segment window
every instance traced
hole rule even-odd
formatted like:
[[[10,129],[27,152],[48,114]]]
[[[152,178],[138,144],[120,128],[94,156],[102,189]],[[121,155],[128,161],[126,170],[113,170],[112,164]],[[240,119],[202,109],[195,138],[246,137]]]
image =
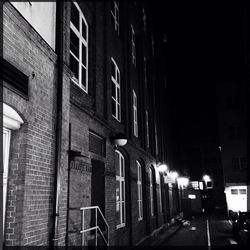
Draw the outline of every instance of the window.
[[[132,62],[134,65],[135,67],[136,65],[136,52],[135,37],[135,32],[132,24],[131,26],[131,50],[132,58]]]
[[[193,189],[198,190],[199,189],[199,185],[198,181],[194,181],[190,182],[190,183]]]
[[[142,173],[141,164],[137,161],[136,160],[137,168],[137,181],[138,197],[138,220],[142,220],[143,218],[143,208],[142,191]]]
[[[242,136],[242,128],[241,130],[240,126],[230,126],[229,129],[229,138],[235,140],[240,139]]]
[[[145,55],[144,58],[144,68],[143,66],[144,74],[144,80],[145,88],[147,88],[147,63]]]
[[[154,189],[153,184],[153,175],[152,168],[149,168],[149,181],[150,197],[150,206],[151,216],[154,216],[154,192],[153,187]]]
[[[121,97],[120,90],[120,72],[118,67],[116,63],[112,57],[111,59],[112,68],[111,71],[112,91],[112,116],[118,120],[119,121],[121,121],[121,100],[120,95]]]
[[[118,34],[119,36],[119,3],[116,1],[112,1],[111,12],[111,14],[115,30]]]
[[[159,203],[160,213],[164,212],[163,211],[162,195],[162,188],[161,184],[162,186],[161,174],[158,175],[160,175],[159,178]]]
[[[247,158],[245,157],[233,157],[232,160],[232,166],[233,170],[237,171],[240,170],[245,170],[247,167]]]
[[[155,53],[154,42],[154,38],[155,37],[151,36],[151,40],[152,52],[153,57]]]
[[[156,154],[157,156],[159,152],[158,145],[158,134],[157,125],[155,122],[155,146]]]
[[[137,103],[137,97],[135,92],[133,89],[133,114],[134,124],[133,122],[134,126],[134,136],[138,137],[138,118]]]
[[[226,109],[231,110],[235,109],[239,109],[240,105],[240,100],[239,96],[230,96],[226,97],[225,103]]]
[[[116,176],[116,220],[117,228],[119,228],[125,226],[125,161],[123,156],[119,151],[115,151],[115,156]]]
[[[231,194],[236,195],[234,194],[238,194],[238,189],[231,189]]]
[[[148,112],[146,109],[146,113],[145,116],[146,114],[145,120],[146,118],[146,147],[149,148],[149,125],[148,116]]]
[[[72,80],[76,84],[86,92],[88,92],[88,26],[85,18],[80,8],[77,3],[73,2],[71,5],[71,11],[70,34],[70,68],[74,75]]]
[[[142,15],[143,23],[144,31],[146,34],[146,15],[144,7],[142,10]]]

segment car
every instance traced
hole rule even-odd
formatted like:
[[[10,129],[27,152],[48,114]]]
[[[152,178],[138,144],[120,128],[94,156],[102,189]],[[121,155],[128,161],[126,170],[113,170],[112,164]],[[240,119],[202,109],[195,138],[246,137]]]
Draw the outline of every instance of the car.
[[[234,236],[239,243],[240,244],[244,245],[249,243],[250,229],[250,211],[246,212],[236,212],[230,211],[229,216],[232,222],[232,232]]]

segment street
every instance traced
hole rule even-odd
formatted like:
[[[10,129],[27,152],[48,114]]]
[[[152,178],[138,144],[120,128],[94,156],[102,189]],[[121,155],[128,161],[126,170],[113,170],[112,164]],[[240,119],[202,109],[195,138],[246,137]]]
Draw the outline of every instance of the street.
[[[219,214],[213,214],[209,215],[203,215],[195,216],[190,225],[188,226],[184,226],[175,234],[171,237],[162,243],[161,247],[165,246],[170,247],[176,248],[181,247],[187,247],[207,249],[214,249],[224,247],[227,249],[232,247],[233,248],[238,247],[237,243],[233,237],[231,229],[231,225],[226,216]]]

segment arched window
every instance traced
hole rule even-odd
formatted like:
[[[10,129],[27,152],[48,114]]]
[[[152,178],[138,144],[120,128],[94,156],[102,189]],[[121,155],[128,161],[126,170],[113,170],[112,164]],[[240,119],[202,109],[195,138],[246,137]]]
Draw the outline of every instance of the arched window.
[[[142,220],[143,218],[143,205],[142,188],[142,167],[139,161],[136,161],[137,169],[137,184],[138,200],[138,220]]]
[[[117,149],[115,152],[115,156],[116,176],[116,222],[117,228],[119,228],[125,226],[125,221],[126,223],[125,216],[126,218],[125,209],[126,208],[125,203],[125,160],[123,155]]]
[[[155,215],[154,202],[155,202],[154,199],[154,171],[151,166],[149,169],[149,183],[150,199],[150,206],[151,216],[154,216]]]
[[[79,6],[76,2],[72,2],[71,7],[71,11],[70,34],[70,70],[74,73],[73,82],[75,83],[86,92],[88,93],[88,25],[86,20]]]
[[[10,145],[11,131],[14,130],[19,129],[22,123],[23,124],[24,123],[22,119],[14,109],[4,103],[3,104],[3,132],[2,130],[3,136],[3,230],[4,232],[5,215],[6,203],[7,187],[9,158]]]

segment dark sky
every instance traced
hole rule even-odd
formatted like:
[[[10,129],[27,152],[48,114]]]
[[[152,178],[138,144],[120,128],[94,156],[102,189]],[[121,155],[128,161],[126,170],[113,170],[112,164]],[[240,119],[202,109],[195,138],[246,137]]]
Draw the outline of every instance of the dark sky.
[[[232,79],[233,72],[240,70],[243,60],[244,47],[243,40],[243,9],[240,4],[223,1],[180,1],[164,1],[162,8],[155,4],[152,8],[156,14],[159,31],[167,33],[168,40],[166,44],[167,51],[165,56],[167,62],[166,69],[171,101],[175,123],[175,128],[178,129],[177,134],[181,135],[181,138],[188,137],[186,139],[216,136],[217,123],[215,87],[215,82],[219,80],[228,80]]]

